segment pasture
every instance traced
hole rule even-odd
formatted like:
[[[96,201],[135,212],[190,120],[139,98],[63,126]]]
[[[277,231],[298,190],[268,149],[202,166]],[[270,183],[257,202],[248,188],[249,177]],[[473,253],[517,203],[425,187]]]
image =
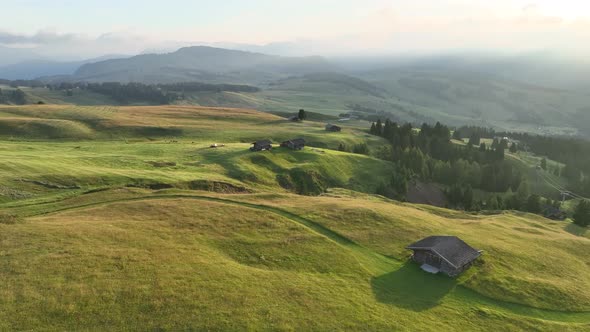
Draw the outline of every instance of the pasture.
[[[590,233],[567,222],[551,221],[535,215],[510,212],[486,216],[398,202],[370,194],[391,172],[391,163],[373,158],[334,150],[340,143],[351,145],[366,142],[371,149],[379,147],[381,140],[349,125],[340,133],[326,133],[321,122],[292,123],[271,114],[247,110],[175,106],[157,107],[83,107],[53,106],[0,107],[0,309],[0,330],[404,330],[437,331],[442,330],[573,331],[590,330],[590,256]],[[427,275],[409,260],[406,245],[432,234],[459,236],[485,253],[469,271],[456,279]],[[277,141],[302,136],[311,144],[301,152],[280,148],[258,153],[248,151],[250,141],[262,138]],[[211,143],[226,144],[219,148],[208,148]]]

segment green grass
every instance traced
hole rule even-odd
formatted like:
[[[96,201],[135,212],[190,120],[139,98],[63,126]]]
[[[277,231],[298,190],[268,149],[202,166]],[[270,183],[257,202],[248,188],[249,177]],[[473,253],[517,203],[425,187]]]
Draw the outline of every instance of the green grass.
[[[309,198],[287,195],[198,196],[192,193],[164,193],[151,197],[139,192],[129,193],[127,198],[116,197],[117,193],[102,192],[58,202],[39,215],[15,224],[0,226],[6,237],[1,243],[3,262],[0,298],[3,308],[0,326],[5,329],[274,329],[436,330],[441,328],[482,329],[497,326],[505,330],[578,330],[588,326],[590,314],[569,312],[574,304],[576,311],[588,310],[584,287],[570,295],[566,306],[552,305],[556,299],[542,298],[536,306],[529,302],[543,295],[533,292],[511,302],[497,294],[486,294],[478,279],[489,277],[499,286],[504,275],[494,268],[506,260],[514,262],[519,257],[500,239],[518,234],[529,240],[536,235],[514,231],[517,227],[535,229],[546,221],[507,216],[502,220],[469,217],[464,220],[441,218],[411,206],[394,204],[378,199]],[[437,228],[455,232],[486,251],[483,261],[458,280],[424,274],[415,264],[405,263],[407,253],[400,249],[413,237],[432,232]],[[576,245],[588,246],[588,240],[578,239],[555,224],[543,226],[555,235],[569,269],[579,269],[574,252]],[[528,284],[517,277],[537,272],[540,278],[550,276],[552,271],[535,267],[544,253],[535,253],[535,244],[526,249],[533,260],[511,273],[521,287]],[[540,284],[538,289],[557,287],[570,281],[548,278],[552,284]],[[494,241],[481,241],[490,230],[499,238]],[[495,225],[481,228],[467,226],[466,222]],[[417,228],[411,236],[399,230]],[[362,221],[367,224],[364,231],[356,225]],[[511,223],[512,228],[500,228],[501,223]],[[62,206],[62,212],[46,214]],[[427,219],[431,222],[419,224],[417,219]]]
[[[542,157],[536,156],[529,152],[520,151],[515,154],[506,152],[508,160],[512,161],[514,166],[518,168],[525,177],[532,193],[535,193],[551,199],[561,199],[560,192],[563,189],[567,188],[568,184],[567,180],[563,177],[554,175],[551,171],[555,168],[561,168],[565,165],[552,160],[547,159],[547,170],[539,169],[541,163]]]
[[[129,186],[154,187],[166,185],[181,188],[193,186],[196,181],[218,182],[257,191],[264,190],[286,191],[292,188],[281,186],[280,177],[293,175],[295,170],[317,172],[325,186],[348,188],[373,193],[382,180],[387,177],[391,169],[390,163],[364,156],[323,149],[308,148],[295,152],[280,147],[270,152],[253,153],[249,151],[249,144],[231,143],[222,148],[210,149],[205,142],[187,142],[169,143],[164,141],[127,143],[118,141],[49,143],[45,142],[0,142],[0,171],[0,203],[35,201],[47,196],[80,192],[97,188]]]
[[[590,236],[586,230],[566,222],[555,222],[534,215],[511,213],[481,216],[422,205],[404,204],[369,194],[390,174],[391,164],[374,158],[331,150],[341,142],[352,144],[365,141],[374,149],[381,141],[350,125],[338,134],[324,132],[322,122],[291,123],[273,115],[245,110],[180,107],[104,107],[36,106],[0,108],[0,123],[15,131],[14,121],[33,121],[48,126],[62,125],[59,138],[53,138],[45,127],[26,126],[0,139],[0,308],[0,330],[422,330],[580,331],[590,329],[590,256]],[[438,234],[457,235],[485,253],[469,271],[457,279],[427,275],[409,260],[405,246],[423,237]],[[248,142],[258,137],[276,140],[301,135],[318,147],[295,151],[279,148],[259,153],[250,152]],[[318,182],[328,191],[319,197],[292,194],[300,185]],[[227,144],[221,149],[208,148],[214,142]],[[74,126],[88,130],[81,136]]]

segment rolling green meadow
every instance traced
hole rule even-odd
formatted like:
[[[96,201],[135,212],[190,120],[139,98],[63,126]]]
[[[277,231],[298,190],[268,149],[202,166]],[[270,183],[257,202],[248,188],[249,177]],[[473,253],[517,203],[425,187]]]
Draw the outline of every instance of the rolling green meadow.
[[[586,94],[575,89],[555,88],[528,83],[470,70],[454,70],[449,68],[401,66],[384,67],[378,70],[345,71],[341,72],[323,62],[316,71],[286,75],[273,72],[269,73],[241,71],[222,75],[210,73],[199,80],[211,82],[250,84],[260,88],[259,92],[204,91],[200,92],[183,92],[183,99],[173,102],[177,104],[258,109],[269,112],[296,112],[301,108],[313,112],[334,116],[344,113],[355,112],[363,117],[381,113],[383,118],[399,119],[399,122],[437,122],[459,125],[476,125],[495,128],[504,131],[538,133],[546,135],[587,135],[587,106],[590,100]],[[96,106],[121,104],[109,96],[82,89],[74,89],[71,96],[64,90],[20,87],[26,96],[26,103],[63,104]],[[113,68],[107,63],[98,64],[92,78],[101,77],[99,81],[136,81],[140,78],[129,72],[127,67]],[[155,74],[143,82],[178,82],[196,80],[194,76],[188,77],[166,76],[171,74],[170,70],[162,71],[160,66]],[[139,99],[130,103],[142,105],[150,102]],[[145,75],[148,71],[143,62],[139,65]],[[7,86],[0,86],[6,93],[14,88]],[[228,51],[217,49],[220,58]],[[201,61],[194,63],[191,57],[190,65],[204,65]],[[187,70],[180,70],[174,73],[186,75]]]
[[[486,331],[590,331],[590,232],[567,221],[552,221],[536,215],[512,211],[483,215],[394,201],[372,193],[392,171],[393,164],[368,156],[337,151],[338,146],[366,143],[370,149],[379,149],[381,138],[366,134],[367,122],[345,123],[341,133],[327,133],[322,122],[306,121],[294,123],[275,115],[246,109],[181,106],[106,106],[32,105],[26,106],[0,106],[0,330],[225,331],[243,330]],[[410,259],[405,246],[428,235],[456,235],[484,253],[473,267],[456,279],[423,273]],[[305,137],[308,146],[300,152],[277,147],[279,142],[295,137]],[[270,151],[249,152],[250,142],[270,138],[277,146]],[[511,157],[528,168],[537,161],[524,154]]]

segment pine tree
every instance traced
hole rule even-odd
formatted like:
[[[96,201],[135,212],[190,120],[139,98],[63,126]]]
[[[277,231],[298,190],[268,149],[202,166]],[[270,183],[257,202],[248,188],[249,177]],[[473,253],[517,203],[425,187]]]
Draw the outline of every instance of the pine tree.
[[[376,128],[376,124],[374,123],[372,123],[369,133],[373,135],[378,135],[377,132]]]
[[[503,198],[501,197],[503,196],[496,196],[497,203],[498,205],[498,209],[501,210],[505,209],[505,203]]]
[[[393,126],[389,119],[386,119],[383,125],[382,134],[383,137],[391,141],[393,132]]]
[[[298,115],[299,120],[305,120],[307,117],[307,115],[304,109],[300,109]]]
[[[530,192],[528,184],[526,181],[522,181],[519,186],[515,195],[515,206],[512,208],[520,210],[524,208],[525,208],[525,204],[529,198]]]
[[[469,143],[467,144],[475,146],[479,146],[481,142],[481,137],[476,133],[474,133],[470,136]]]
[[[17,89],[13,91],[12,90],[11,98],[14,103],[18,105],[23,105],[26,103],[25,94],[21,89]]]
[[[491,148],[493,150],[495,150],[499,148],[500,146],[500,144],[497,138],[495,138],[492,143]]]
[[[590,225],[590,202],[586,200],[581,200],[583,201],[580,201],[575,210],[573,217],[574,223],[578,225],[578,226],[585,227]]]
[[[486,208],[489,210],[498,210],[499,208],[498,200],[496,196],[494,195],[490,197],[489,197],[486,204]]]
[[[528,198],[526,204],[526,209],[528,212],[535,213],[540,213],[541,211],[541,200],[539,195],[535,194],[528,196]]]
[[[474,200],[473,199],[473,191],[470,185],[466,185],[463,191],[463,205],[465,209],[466,210],[470,210],[472,209]]]
[[[504,160],[505,156],[505,150],[499,146],[494,150],[495,154],[496,160]]]
[[[376,135],[380,136],[383,135],[383,127],[382,123],[380,119],[378,119],[376,123]]]

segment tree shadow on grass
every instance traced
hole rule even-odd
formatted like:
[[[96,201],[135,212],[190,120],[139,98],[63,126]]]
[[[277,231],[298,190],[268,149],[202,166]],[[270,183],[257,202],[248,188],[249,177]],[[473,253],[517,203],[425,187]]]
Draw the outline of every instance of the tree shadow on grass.
[[[399,269],[389,273],[373,278],[371,282],[374,295],[378,301],[383,303],[397,306],[416,311],[423,311],[439,305],[441,301],[457,284],[456,280],[441,274],[433,275],[421,270],[418,264],[410,261],[408,261]]]
[[[586,227],[582,227],[572,223],[568,223],[568,225],[564,227],[564,230],[573,235],[580,236],[585,236],[586,232],[588,232],[588,228]]]

